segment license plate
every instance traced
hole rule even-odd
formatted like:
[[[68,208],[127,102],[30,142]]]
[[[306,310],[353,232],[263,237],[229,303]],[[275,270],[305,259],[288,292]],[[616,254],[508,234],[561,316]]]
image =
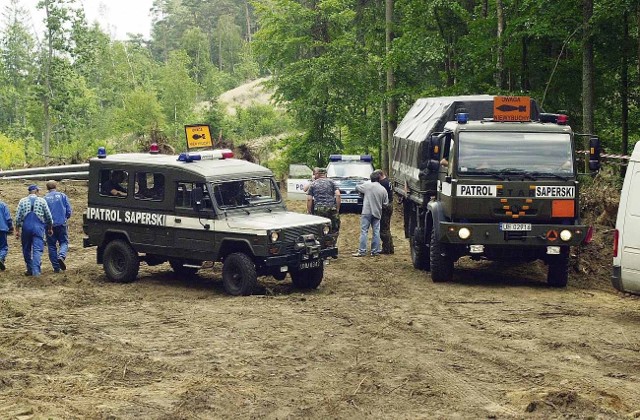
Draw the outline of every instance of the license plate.
[[[317,259],[315,260],[302,262],[297,269],[302,270],[316,268],[320,267],[322,265],[323,261],[322,259]]]
[[[529,223],[500,223],[499,227],[501,231],[531,231],[533,226]]]
[[[341,203],[346,204],[357,204],[358,200],[359,199],[341,199]]]

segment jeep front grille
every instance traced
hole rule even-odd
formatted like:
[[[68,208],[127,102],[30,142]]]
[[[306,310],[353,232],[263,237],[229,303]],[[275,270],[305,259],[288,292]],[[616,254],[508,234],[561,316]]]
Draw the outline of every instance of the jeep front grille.
[[[312,226],[307,226],[292,228],[284,228],[284,234],[285,252],[288,253],[293,252],[293,245],[297,242],[301,235],[306,235],[311,234],[315,235],[316,239],[320,239],[322,229],[322,225],[310,225]]]

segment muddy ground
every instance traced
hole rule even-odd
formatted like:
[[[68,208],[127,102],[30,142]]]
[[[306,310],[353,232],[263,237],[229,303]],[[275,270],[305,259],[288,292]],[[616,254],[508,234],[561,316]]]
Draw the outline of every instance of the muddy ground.
[[[233,299],[222,292],[220,265],[201,271],[197,280],[175,278],[168,264],[152,267],[143,266],[137,283],[110,284],[95,261],[95,249],[82,249],[81,213],[86,205],[86,188],[80,184],[67,184],[60,188],[68,193],[76,211],[70,227],[72,245],[65,274],[54,274],[48,261],[43,262],[43,277],[24,277],[18,242],[12,238],[7,270],[0,273],[0,418],[335,418],[624,418],[640,416],[640,299],[615,293],[609,285],[610,233],[600,228],[597,242],[582,251],[566,290],[546,288],[544,264],[514,266],[459,261],[453,283],[433,284],[427,273],[413,270],[398,211],[393,226],[397,252],[392,256],[352,258],[357,243],[358,215],[343,215],[339,258],[328,265],[320,290],[304,294],[292,288],[289,281],[264,280],[261,294]],[[26,195],[26,183],[0,183],[0,196],[14,210],[19,198]],[[289,208],[303,210],[298,201]]]

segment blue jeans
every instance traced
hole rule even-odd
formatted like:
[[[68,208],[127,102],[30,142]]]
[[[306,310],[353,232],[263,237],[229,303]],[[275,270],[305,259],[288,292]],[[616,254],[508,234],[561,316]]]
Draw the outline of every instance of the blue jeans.
[[[358,254],[366,254],[367,248],[367,240],[369,227],[371,226],[373,231],[373,235],[371,243],[371,254],[374,255],[381,253],[380,240],[380,219],[375,218],[370,214],[362,214],[360,226],[361,228],[359,245]]]
[[[7,238],[8,232],[4,231],[0,231],[0,261],[4,261],[7,255],[8,251],[8,245]]]
[[[66,225],[53,226],[53,235],[47,237],[48,253],[50,261],[54,270],[60,269],[58,258],[65,259],[67,254],[69,245],[68,236],[68,230]],[[59,243],[59,251],[57,246]]]

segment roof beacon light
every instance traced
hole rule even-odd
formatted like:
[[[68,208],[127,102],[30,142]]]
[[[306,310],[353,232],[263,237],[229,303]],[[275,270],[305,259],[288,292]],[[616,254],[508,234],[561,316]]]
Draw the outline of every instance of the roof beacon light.
[[[198,160],[221,160],[229,158],[233,158],[234,155],[232,151],[228,149],[219,149],[217,150],[208,151],[204,151],[197,153],[181,153],[177,160],[184,162],[190,162]]]
[[[105,147],[99,147],[97,152],[97,156],[99,159],[103,159],[107,157],[107,155]]]
[[[568,121],[568,116],[564,114],[558,114],[557,117],[557,124],[560,125],[567,125]]]
[[[159,152],[159,148],[158,144],[154,142],[150,145],[149,152],[151,154],[158,154]]]
[[[456,116],[456,121],[460,124],[465,124],[467,123],[469,118],[469,114],[467,113],[457,113]]]
[[[356,161],[371,162],[372,160],[372,156],[370,155],[348,155],[332,154],[329,158],[330,163],[331,162],[344,161]]]

